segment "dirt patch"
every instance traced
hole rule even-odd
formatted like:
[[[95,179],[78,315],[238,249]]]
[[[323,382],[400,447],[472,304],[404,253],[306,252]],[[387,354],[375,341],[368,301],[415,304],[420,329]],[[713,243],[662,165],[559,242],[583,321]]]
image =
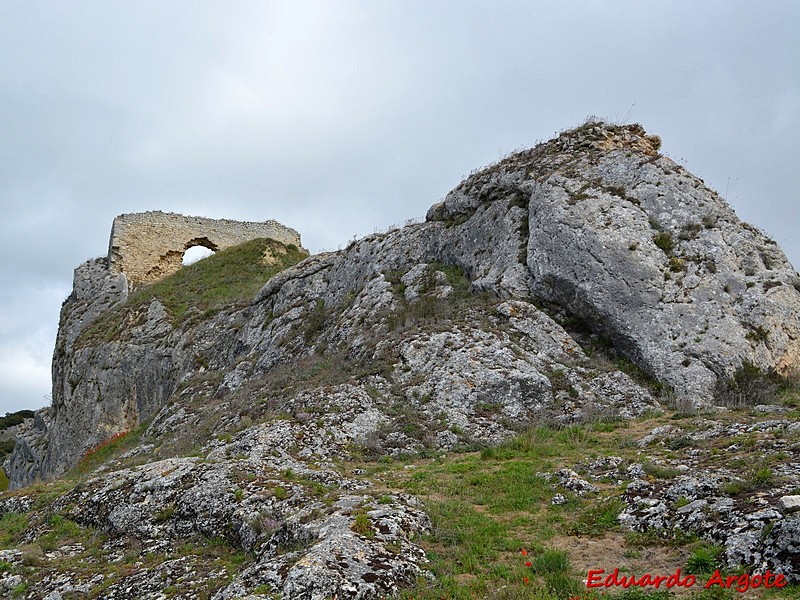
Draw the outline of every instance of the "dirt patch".
[[[672,575],[679,567],[686,574],[686,561],[691,551],[691,547],[648,547],[627,545],[624,534],[618,533],[610,533],[602,538],[594,538],[571,536],[555,536],[548,542],[551,547],[567,552],[574,570],[585,577],[589,571],[602,569],[607,573],[611,573],[615,568],[619,569],[620,575],[634,575],[638,578],[647,573],[654,577],[660,575]],[[688,590],[676,587],[671,590],[677,597],[689,597],[693,591],[697,592],[701,589],[698,577],[698,584]]]

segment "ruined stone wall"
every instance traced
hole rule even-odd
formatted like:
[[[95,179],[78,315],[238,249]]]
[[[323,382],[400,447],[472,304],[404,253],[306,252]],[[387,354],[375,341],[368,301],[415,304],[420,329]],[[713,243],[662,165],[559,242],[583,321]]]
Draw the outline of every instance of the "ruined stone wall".
[[[243,222],[224,219],[214,219],[187,216],[159,211],[124,214],[114,218],[109,246],[108,265],[112,273],[124,273],[134,286],[151,283],[181,269],[184,252],[194,246],[202,246],[217,251],[257,238],[268,237],[287,244],[301,245],[299,233],[273,220],[262,222]]]

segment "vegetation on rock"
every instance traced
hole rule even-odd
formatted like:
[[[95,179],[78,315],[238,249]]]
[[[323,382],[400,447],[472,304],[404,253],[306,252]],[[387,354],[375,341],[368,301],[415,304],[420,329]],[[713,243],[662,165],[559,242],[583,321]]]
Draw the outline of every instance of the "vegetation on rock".
[[[77,345],[83,347],[96,343],[123,339],[130,328],[143,321],[151,300],[155,299],[162,303],[174,324],[179,326],[192,319],[208,318],[220,310],[244,305],[252,300],[256,293],[271,277],[306,258],[308,254],[293,245],[286,245],[271,239],[260,238],[221,251],[205,259],[184,267],[175,273],[157,282],[134,291],[123,305],[114,307],[95,320],[78,338]]]
[[[473,174],[430,210],[427,222],[354,241],[344,250],[308,258],[298,249],[262,239],[229,249],[129,295],[100,259],[76,271],[76,292],[66,301],[54,364],[54,405],[36,416],[37,429],[22,436],[8,463],[17,486],[70,470],[64,478],[0,495],[0,585],[18,597],[43,598],[54,592],[97,598],[149,597],[196,598],[464,598],[563,600],[584,594],[589,569],[634,573],[780,570],[800,584],[795,547],[800,536],[799,391],[790,369],[800,335],[800,296],[795,272],[775,246],[737,218],[718,196],[659,152],[660,140],[640,128],[592,122]],[[729,598],[732,592],[696,590],[695,598]],[[646,592],[611,590],[606,597],[643,598]],[[651,598],[672,598],[673,590],[656,590]],[[781,590],[785,598],[799,596],[795,587]]]

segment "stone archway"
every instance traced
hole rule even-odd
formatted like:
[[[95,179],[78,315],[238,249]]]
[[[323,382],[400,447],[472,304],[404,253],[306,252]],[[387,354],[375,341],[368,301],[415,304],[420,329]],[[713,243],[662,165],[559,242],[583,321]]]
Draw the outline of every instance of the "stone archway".
[[[243,222],[224,219],[220,220],[153,211],[142,213],[124,214],[115,218],[110,238],[108,259],[109,269],[114,273],[124,273],[133,287],[152,283],[179,270],[182,266],[184,253],[192,246],[203,246],[215,252],[257,238],[271,238],[286,244],[293,244],[300,247],[300,236],[295,230],[288,228],[273,220],[262,222]]]
[[[209,244],[193,240],[187,243],[182,258],[182,266],[184,267],[195,263],[214,254],[217,250]]]

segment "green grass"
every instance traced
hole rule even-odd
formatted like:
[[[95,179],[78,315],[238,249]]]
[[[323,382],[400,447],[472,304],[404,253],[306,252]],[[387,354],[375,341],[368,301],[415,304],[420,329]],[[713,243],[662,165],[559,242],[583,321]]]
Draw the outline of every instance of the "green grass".
[[[368,514],[364,512],[361,512],[355,515],[354,524],[350,527],[353,531],[369,538],[374,537],[373,523]]]
[[[548,550],[531,560],[531,569],[534,574],[541,576],[545,583],[548,592],[557,598],[572,597],[578,596],[585,588],[578,580],[570,575],[570,569],[569,558],[566,552],[557,550]]]
[[[29,525],[29,518],[26,514],[10,513],[6,513],[0,519],[0,547],[6,549],[14,547],[19,541],[20,536]]]
[[[492,571],[500,554],[517,552],[520,546],[510,533],[508,525],[479,512],[470,503],[454,499],[430,504],[426,507],[433,524],[433,534],[426,539],[429,556],[436,566],[438,580],[432,590],[415,590],[412,596],[416,598],[439,598],[443,596],[453,598],[471,598],[488,590],[487,581],[492,579]],[[463,572],[475,576],[467,585],[462,585],[459,581]]]
[[[44,551],[51,551],[64,544],[69,542],[83,540],[89,537],[90,533],[88,529],[80,526],[74,522],[59,515],[55,514],[48,519],[47,524],[51,530],[38,538],[37,542]]]
[[[715,545],[702,544],[693,550],[687,560],[686,568],[689,573],[694,574],[712,574],[717,567],[717,559],[724,549]]]
[[[727,494],[733,496],[748,492],[759,490],[769,489],[775,481],[775,477],[772,471],[769,467],[762,467],[751,470],[744,480],[734,480],[723,486],[723,491]]]
[[[656,479],[672,479],[679,475],[680,471],[674,468],[663,466],[650,461],[643,462],[643,469],[646,474]]]
[[[568,526],[568,532],[573,535],[592,537],[602,537],[607,531],[618,528],[618,523],[617,518],[624,507],[624,502],[616,498],[605,498],[599,500],[580,511],[575,521]]]
[[[76,342],[78,347],[83,347],[99,342],[123,339],[126,329],[145,320],[147,309],[152,299],[157,299],[163,304],[173,323],[179,325],[192,317],[208,318],[224,307],[241,305],[250,301],[271,277],[306,258],[307,254],[293,245],[286,245],[271,239],[262,238],[249,241],[234,247],[225,249],[203,260],[182,268],[175,273],[153,284],[134,291],[124,304],[113,308],[105,313],[84,330]],[[266,251],[276,258],[274,264],[266,264],[263,260]]]
[[[419,599],[516,598],[547,600],[565,599],[580,592],[581,584],[565,553],[548,547],[554,537],[576,534],[575,514],[585,515],[577,528],[582,533],[604,532],[617,526],[616,518],[622,506],[618,499],[581,498],[553,487],[539,472],[552,471],[602,453],[603,449],[614,447],[614,433],[599,434],[590,426],[534,427],[495,447],[418,464],[410,471],[401,463],[381,463],[373,468],[387,470],[385,482],[426,499],[426,510],[433,521],[433,533],[421,542],[431,560],[431,569],[436,576],[436,583],[422,582],[401,597]],[[564,506],[550,506],[550,500],[559,490],[571,497]],[[519,551],[526,548],[532,567],[527,567]]]

